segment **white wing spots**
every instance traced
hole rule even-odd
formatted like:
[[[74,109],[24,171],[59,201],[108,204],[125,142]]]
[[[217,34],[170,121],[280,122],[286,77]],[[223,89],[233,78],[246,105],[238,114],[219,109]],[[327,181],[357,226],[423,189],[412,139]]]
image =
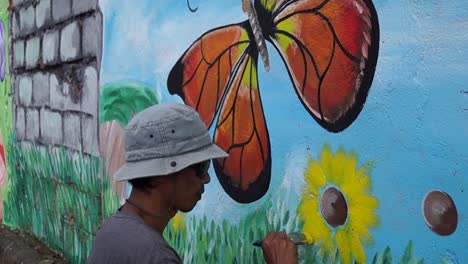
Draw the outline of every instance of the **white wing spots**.
[[[370,12],[364,3],[360,0],[353,0],[353,4],[357,10],[360,16],[361,20],[363,24],[362,38],[361,51],[361,59],[359,65],[360,72],[356,77],[355,84],[355,88],[357,92],[361,85],[368,58],[369,48],[371,44],[372,39],[371,38],[372,25],[371,21]]]
[[[363,9],[361,5],[356,1],[353,1],[354,6],[356,7],[360,15],[362,15],[363,11]]]

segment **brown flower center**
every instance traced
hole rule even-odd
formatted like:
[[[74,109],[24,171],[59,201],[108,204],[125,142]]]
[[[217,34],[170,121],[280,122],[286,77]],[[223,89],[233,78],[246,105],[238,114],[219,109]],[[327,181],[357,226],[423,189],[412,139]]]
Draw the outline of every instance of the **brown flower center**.
[[[326,189],[322,196],[320,207],[321,213],[323,217],[329,225],[333,227],[337,227],[343,225],[346,221],[348,213],[348,207],[344,195],[339,190],[334,187],[330,187]]]
[[[458,221],[458,215],[455,203],[452,199],[447,193],[435,190],[428,193],[425,198],[423,202],[423,212],[426,223],[431,230],[438,234],[442,236],[447,236],[453,234],[457,227]]]

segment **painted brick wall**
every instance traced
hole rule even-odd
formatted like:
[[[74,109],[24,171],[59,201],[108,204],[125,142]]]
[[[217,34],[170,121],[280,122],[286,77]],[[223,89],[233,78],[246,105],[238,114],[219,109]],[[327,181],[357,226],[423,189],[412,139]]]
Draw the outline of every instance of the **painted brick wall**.
[[[102,14],[98,7],[98,0],[14,0],[10,18],[11,54],[12,91],[14,95],[14,124],[18,141],[22,141],[59,146],[63,146],[71,150],[82,150],[85,154],[99,155],[98,142],[98,119],[99,77],[102,49]]]

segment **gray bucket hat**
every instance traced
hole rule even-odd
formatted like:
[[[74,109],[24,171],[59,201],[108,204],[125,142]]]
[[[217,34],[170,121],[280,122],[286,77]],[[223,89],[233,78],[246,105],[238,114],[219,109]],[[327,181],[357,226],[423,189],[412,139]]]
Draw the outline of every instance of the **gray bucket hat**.
[[[121,181],[152,176],[162,176],[177,172],[191,165],[204,161],[212,159],[227,157],[228,154],[212,142],[207,129],[205,125],[196,111],[187,105],[175,103],[166,103],[152,106],[146,109],[134,116],[125,129],[124,137],[125,145],[125,158],[126,162],[114,175],[114,181]]]

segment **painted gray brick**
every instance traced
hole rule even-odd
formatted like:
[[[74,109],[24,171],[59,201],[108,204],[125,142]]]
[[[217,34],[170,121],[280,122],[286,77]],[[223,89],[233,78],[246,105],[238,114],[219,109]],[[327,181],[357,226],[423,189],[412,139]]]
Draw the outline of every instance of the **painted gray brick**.
[[[10,20],[12,31],[12,35],[14,39],[20,35],[19,20],[19,16],[17,12],[12,12],[14,13],[10,16]]]
[[[81,46],[79,23],[75,21],[62,29],[61,37],[60,50],[60,57],[62,61],[68,61],[76,59],[80,56]]]
[[[63,140],[63,133],[62,118],[60,113],[51,111],[45,108],[41,108],[40,119],[41,133],[41,137],[44,142],[50,144],[62,144]]]
[[[32,98],[32,78],[29,76],[18,76],[18,81],[17,79],[18,87],[20,105],[21,104],[25,106],[29,106],[31,104]]]
[[[76,14],[84,13],[91,10],[95,10],[96,9],[98,4],[98,0],[74,0],[72,10],[73,8],[73,14],[78,15]]]
[[[24,0],[13,0],[12,2],[13,6],[16,6],[21,4],[26,1]]]
[[[52,16],[55,22],[59,22],[68,18],[71,14],[71,0],[52,0]]]
[[[19,92],[18,94],[19,89],[18,84],[19,78],[15,76],[11,76],[10,80],[12,97],[13,97],[13,104],[15,105],[19,105]],[[13,118],[15,118],[15,116],[13,113]]]
[[[24,109],[18,106],[16,108],[16,115],[15,122],[16,134],[17,140],[23,140],[25,137],[25,126],[26,128],[25,121],[25,113]]]
[[[64,102],[61,84],[59,82],[56,75],[51,73],[49,81],[50,89],[50,106],[55,109],[62,110],[64,109]]]
[[[23,67],[24,65],[25,46],[24,41],[22,40],[17,40],[19,41],[15,41],[13,45],[13,64],[15,68]]]
[[[72,100],[71,95],[71,91],[72,87],[66,82],[63,82],[62,85],[62,91],[64,95],[64,102],[65,102],[64,106],[64,110],[81,111],[81,106],[80,101],[74,102]]]
[[[98,119],[94,117],[87,117],[87,116],[82,118],[82,130],[83,152],[89,154],[97,156],[99,156],[98,132]]]
[[[85,19],[83,23],[83,56],[89,56],[93,57],[94,56],[98,57],[98,64],[100,63],[102,47],[102,14],[98,12],[92,16]]]
[[[27,7],[23,7],[19,12],[20,20],[20,29],[21,35],[29,34],[35,30],[35,6],[31,5]]]
[[[26,69],[32,69],[36,67],[39,61],[40,47],[40,38],[38,37],[34,37],[29,39],[26,41],[26,57],[25,55],[26,63]]]
[[[98,82],[99,83],[97,70],[92,66],[88,66],[84,71],[83,81],[82,94],[82,108],[81,106],[82,111],[90,114],[96,117],[98,116],[99,90]]]
[[[38,72],[33,75],[33,104],[36,106],[44,106],[49,104],[49,96],[50,92],[49,85],[49,74],[45,72]]]
[[[58,62],[59,50],[59,32],[57,31],[47,32],[43,37],[42,48],[42,55],[43,61],[46,65],[50,65],[54,64]]]
[[[51,22],[52,18],[51,5],[51,0],[40,0],[36,7],[36,25],[39,29],[40,28],[46,25]]]
[[[81,107],[80,103],[73,103],[70,97],[70,93],[69,91],[70,87],[67,83],[60,80],[58,78],[55,74],[51,74],[49,79],[50,91],[50,106],[56,109],[65,111],[66,110],[76,111],[80,111]]]
[[[26,139],[31,140],[35,140],[39,139],[39,128],[40,124],[39,117],[39,111],[35,109],[27,109],[26,112]]]
[[[82,149],[81,148],[81,119],[79,115],[71,113],[65,113],[63,119],[64,117],[64,145],[71,148],[78,150]]]

